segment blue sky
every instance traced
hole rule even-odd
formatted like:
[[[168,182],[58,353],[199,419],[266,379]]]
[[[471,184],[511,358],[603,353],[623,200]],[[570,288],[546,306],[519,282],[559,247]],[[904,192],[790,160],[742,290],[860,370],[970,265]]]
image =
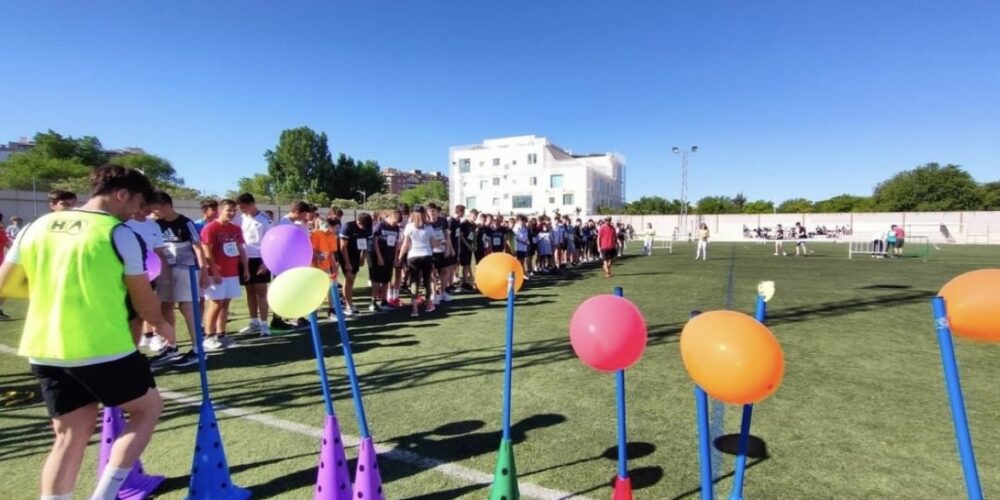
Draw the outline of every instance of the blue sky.
[[[743,191],[748,198],[782,200],[799,194],[816,200],[842,193],[869,194],[874,184],[894,173],[930,161],[962,164],[980,181],[1000,180],[1000,1],[655,1],[650,2],[421,0],[333,2],[176,1],[172,2],[39,1],[7,3],[0,19],[0,141],[12,140],[50,128],[69,135],[96,135],[109,147],[139,146],[171,160],[190,186],[218,193],[234,188],[236,178],[267,170],[261,153],[274,146],[281,129],[307,125],[330,135],[331,150],[405,169],[445,170],[449,147],[504,135],[539,134],[574,152],[618,151],[628,158],[627,196],[631,200],[643,195],[680,196],[679,160],[669,148],[696,144],[702,150],[691,159],[690,198]]]

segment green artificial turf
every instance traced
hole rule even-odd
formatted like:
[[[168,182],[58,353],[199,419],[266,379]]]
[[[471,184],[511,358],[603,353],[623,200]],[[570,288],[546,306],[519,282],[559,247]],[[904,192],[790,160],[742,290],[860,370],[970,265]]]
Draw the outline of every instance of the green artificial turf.
[[[698,498],[698,458],[692,385],[681,364],[677,341],[690,311],[730,307],[752,313],[758,281],[775,280],[778,291],[769,305],[769,323],[784,349],[787,364],[784,382],[775,395],[755,408],[753,423],[754,448],[746,481],[745,497],[762,499],[873,498],[928,499],[961,498],[965,494],[928,300],[948,279],[966,270],[1000,265],[998,248],[946,246],[927,259],[848,259],[844,244],[814,244],[809,258],[773,257],[769,245],[713,243],[708,262],[693,261],[694,247],[676,244],[673,254],[625,257],[608,280],[594,266],[570,270],[560,277],[533,279],[526,284],[517,301],[512,432],[520,482],[595,498],[609,498],[615,469],[614,379],[580,364],[568,344],[567,323],[577,304],[617,285],[642,309],[649,326],[649,342],[643,359],[627,373],[630,465],[636,499]],[[407,310],[351,319],[349,326],[372,435],[383,445],[491,475],[500,438],[504,304],[465,293],[432,313],[411,321]],[[317,428],[322,427],[323,411],[311,341],[305,332],[264,339],[237,338],[239,346],[209,359],[212,394],[215,403]],[[255,498],[309,498],[314,481],[319,439],[219,413],[220,426],[234,482],[253,491]],[[1000,346],[955,340],[985,497],[1000,497],[1000,393]],[[50,442],[44,408],[37,399],[0,408],[0,498],[36,498],[37,474]],[[161,424],[142,460],[149,470],[169,477],[159,498],[185,497],[198,415],[196,407],[168,400]],[[485,498],[489,488],[448,474],[381,457],[381,467],[387,498]],[[326,322],[322,329],[335,404],[344,434],[359,435],[336,329]],[[37,390],[23,359],[0,353],[0,391]],[[197,368],[165,371],[156,378],[162,388],[197,396],[200,391]],[[76,491],[84,498],[93,486],[98,433],[94,436]],[[0,344],[17,346],[21,320],[0,323]],[[724,453],[716,495],[728,496],[733,457]],[[726,433],[738,433],[739,408],[726,409]],[[230,330],[245,325],[245,305],[240,301]],[[15,318],[23,318],[24,305],[11,300],[4,309]],[[733,440],[722,438],[719,447],[728,449]]]

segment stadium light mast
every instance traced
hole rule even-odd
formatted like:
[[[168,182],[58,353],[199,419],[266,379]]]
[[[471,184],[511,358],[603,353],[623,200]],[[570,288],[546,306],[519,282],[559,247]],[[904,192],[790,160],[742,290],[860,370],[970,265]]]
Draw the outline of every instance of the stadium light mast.
[[[692,146],[688,151],[683,151],[676,146],[672,148],[672,153],[681,156],[681,191],[680,224],[686,239],[689,239],[688,225],[687,221],[688,211],[688,159],[689,155],[698,152],[698,146]]]

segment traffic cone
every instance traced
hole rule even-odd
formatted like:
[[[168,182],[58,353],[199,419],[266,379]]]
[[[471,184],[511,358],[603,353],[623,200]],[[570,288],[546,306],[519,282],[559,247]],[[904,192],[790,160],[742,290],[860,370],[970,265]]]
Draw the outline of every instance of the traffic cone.
[[[211,401],[205,398],[201,404],[195,450],[191,472],[191,478],[188,496],[188,500],[243,500],[250,497],[250,492],[232,483],[221,437]]]
[[[328,415],[325,420],[320,459],[318,466],[318,474],[314,498],[316,500],[350,500],[352,496],[352,489],[346,457],[337,419],[335,415]]]
[[[122,500],[139,500],[147,498],[165,480],[165,476],[153,476],[145,474],[141,461],[137,460],[133,465],[132,469],[118,493],[118,498]],[[104,469],[110,459],[111,451],[114,442],[124,430],[126,422],[124,414],[120,408],[114,407],[105,407],[103,411],[101,445],[98,466],[98,478],[102,475]]]
[[[617,476],[615,482],[613,496],[613,500],[633,500],[633,495],[631,481],[630,477],[625,477]]]
[[[519,492],[517,480],[516,468],[512,443],[508,440],[502,440],[499,448],[495,470],[494,479],[490,492],[489,500],[519,500]]]
[[[357,467],[355,476],[354,493],[354,497],[358,499],[373,500],[384,500],[382,484],[373,442],[370,436],[362,439],[359,449]]]

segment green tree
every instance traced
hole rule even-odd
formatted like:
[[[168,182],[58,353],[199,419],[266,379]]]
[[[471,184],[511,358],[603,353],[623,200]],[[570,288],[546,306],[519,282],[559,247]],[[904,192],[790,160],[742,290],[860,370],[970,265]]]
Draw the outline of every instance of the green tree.
[[[155,155],[142,153],[144,154],[129,154],[118,156],[110,160],[111,164],[133,168],[142,171],[151,182],[156,186],[184,186],[184,179],[179,177],[175,169],[169,161],[161,157]]]
[[[371,160],[367,160],[357,164],[355,179],[355,191],[361,191],[370,199],[373,195],[386,192],[386,179],[381,172],[381,166],[375,161]]]
[[[720,214],[737,213],[736,206],[732,199],[725,196],[707,196],[700,199],[696,204],[696,210],[698,214],[706,215],[709,214]]]
[[[361,207],[360,203],[353,199],[334,199],[330,201],[330,206],[342,209],[357,209]]]
[[[749,201],[744,204],[742,209],[742,213],[749,214],[759,214],[774,213],[775,210],[774,203],[768,200],[756,200],[754,201]]]
[[[400,196],[395,194],[381,193],[376,193],[376,194],[368,197],[367,199],[366,208],[372,210],[389,210],[398,208],[400,204]]]
[[[745,205],[748,200],[741,191],[732,199],[732,201],[736,208],[736,213],[742,213]]]
[[[981,186],[982,210],[1000,210],[1000,181],[996,182],[983,183]]]
[[[639,215],[650,214],[676,214],[680,212],[680,200],[668,200],[659,196],[644,196],[632,202],[626,203],[622,211],[625,214]]]
[[[307,127],[283,130],[274,150],[267,150],[264,155],[268,165],[268,173],[273,180],[275,193],[289,197],[308,197],[322,192],[330,198],[334,198],[332,190],[336,185],[334,181],[334,168],[326,134],[318,133]]]
[[[863,211],[866,207],[870,206],[870,200],[868,197],[845,194],[842,194],[825,200],[817,201],[813,206],[815,212],[824,213],[843,213]]]
[[[814,211],[812,202],[804,198],[793,198],[785,201],[778,205],[777,212],[782,213],[810,213]]]
[[[91,168],[81,163],[75,158],[58,159],[46,157],[39,152],[33,150],[24,153],[13,155],[4,162],[0,163],[0,188],[14,190],[30,190],[34,188],[40,191],[46,191],[57,188],[62,189],[75,186],[82,187],[84,192],[89,191],[89,182],[87,182]]]
[[[448,194],[447,189],[441,181],[432,181],[418,185],[413,188],[405,190],[400,193],[400,201],[409,205],[420,204],[424,204],[430,202],[441,202],[446,205],[448,200]]]
[[[950,164],[942,166],[937,163],[927,163],[911,170],[901,172],[876,186],[872,198],[876,209],[884,211],[930,211],[975,210],[983,206],[982,190],[969,173],[957,165]]]
[[[97,137],[87,136],[77,139],[70,136],[64,136],[51,130],[36,133],[33,139],[35,144],[31,152],[46,158],[67,160],[74,159],[84,166],[94,167],[106,164],[108,157]]]

